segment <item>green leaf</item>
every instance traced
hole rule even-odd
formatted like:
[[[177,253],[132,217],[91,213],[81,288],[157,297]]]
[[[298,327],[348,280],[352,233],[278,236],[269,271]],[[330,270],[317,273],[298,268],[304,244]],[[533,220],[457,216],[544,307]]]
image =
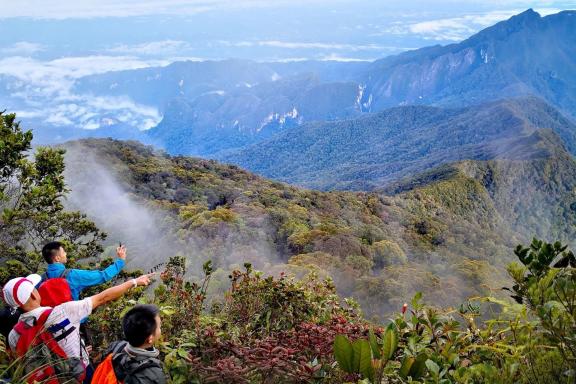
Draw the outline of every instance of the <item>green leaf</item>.
[[[434,376],[434,377],[438,377],[440,372],[440,369],[438,365],[433,361],[429,359],[425,361],[425,364],[428,369]]]
[[[416,358],[414,362],[411,367],[409,374],[412,378],[417,380],[418,379],[423,375],[425,371],[426,365],[425,363],[428,358],[426,354],[424,353],[420,353]]]
[[[160,308],[161,313],[166,316],[170,316],[176,313],[176,311],[173,307],[169,306],[165,306]]]
[[[183,349],[178,349],[177,352],[178,356],[184,359],[188,359],[189,357],[189,352]]]
[[[411,301],[412,307],[416,308],[419,306],[419,302],[422,298],[422,292],[417,292],[414,296],[412,300]]]
[[[372,353],[376,359],[380,359],[382,357],[380,345],[379,346],[378,341],[372,329],[370,329],[369,334],[369,340],[372,351]]]
[[[374,375],[374,370],[372,364],[372,356],[371,349],[370,345],[368,341],[363,339],[358,339],[352,344],[353,350],[353,367],[355,371],[361,373],[364,377],[369,378],[372,382]]]
[[[336,335],[334,342],[334,354],[337,362],[342,370],[348,373],[356,373],[353,369],[353,361],[354,351],[350,342],[344,335]]]
[[[407,377],[414,363],[415,359],[414,357],[406,355],[403,360],[399,372],[400,377],[404,378],[408,378]]]
[[[395,352],[397,348],[398,344],[398,334],[395,325],[392,323],[388,325],[383,338],[383,345],[382,354],[383,358],[387,361],[391,359]]]

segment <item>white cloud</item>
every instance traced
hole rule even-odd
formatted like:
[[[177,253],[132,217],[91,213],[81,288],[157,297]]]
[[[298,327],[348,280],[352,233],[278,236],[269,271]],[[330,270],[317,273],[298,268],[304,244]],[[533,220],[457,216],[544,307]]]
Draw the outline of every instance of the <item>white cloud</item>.
[[[59,126],[69,126],[73,125],[73,122],[67,117],[63,114],[57,111],[53,111],[55,112],[47,116],[47,117],[44,121],[51,124]]]
[[[563,11],[562,9],[556,8],[536,8],[535,11],[539,13],[543,17]],[[575,5],[576,7],[576,4],[574,4]]]
[[[87,57],[71,57],[47,61],[43,61],[22,57],[11,57],[0,60],[0,74],[9,76],[8,84],[12,97],[19,98],[28,106],[19,113],[20,117],[40,119],[50,124],[64,126],[75,126],[86,129],[94,129],[100,127],[103,119],[113,116],[120,121],[145,130],[157,124],[162,117],[156,108],[138,104],[126,97],[104,97],[72,93],[72,87],[75,80],[84,76],[118,70],[135,69],[169,64],[171,60],[150,60],[146,61],[130,56],[89,56]]]
[[[454,18],[452,19],[442,19],[416,23],[408,26],[408,30],[412,33],[422,35],[427,38],[435,40],[450,40],[457,41],[462,40],[475,32],[476,28],[465,18]]]
[[[146,61],[130,56],[95,56],[62,58],[49,61],[41,61],[26,57],[15,56],[0,60],[0,74],[11,76],[17,80],[12,83],[12,96],[20,97],[32,103],[36,99],[50,98],[57,100],[62,99],[66,100],[72,97],[70,90],[75,80],[84,76],[112,71],[143,68],[153,66],[167,65],[171,61],[163,60],[156,60]]]
[[[180,16],[191,15],[213,11],[222,11],[249,8],[276,8],[284,6],[306,6],[318,4],[326,4],[328,12],[336,12],[328,7],[336,3],[349,4],[356,7],[369,6],[382,0],[366,0],[354,2],[350,0],[7,0],[2,2],[2,10],[0,18],[23,17],[30,17],[42,19],[55,19],[78,18],[143,16],[151,15],[155,16],[162,15]],[[481,2],[474,0],[436,0],[433,6],[438,9],[449,7],[456,8],[463,5],[488,6],[502,8],[554,7],[567,2],[540,0],[485,0]],[[387,0],[386,5],[401,10],[415,9],[422,6],[425,1],[419,0]]]
[[[334,53],[327,55],[320,58],[321,61],[330,61],[349,62],[368,62],[376,60],[376,58],[372,59],[363,59],[344,57]]]
[[[466,15],[458,17],[430,20],[409,24],[405,24],[398,22],[384,31],[386,33],[399,34],[403,35],[408,34],[416,34],[430,40],[444,40],[459,41],[463,40],[482,29],[509,18],[524,11],[524,9],[512,9],[510,10],[503,10],[474,14]],[[544,16],[562,11],[556,8],[539,8],[534,10]]]
[[[268,60],[262,61],[265,62],[275,62],[282,63],[301,62],[309,61],[312,59],[308,57],[290,57],[288,58],[275,58]]]
[[[262,40],[260,41],[247,41],[235,42],[221,41],[219,42],[225,45],[230,45],[238,47],[252,47],[256,46],[292,49],[305,49],[328,50],[337,50],[356,51],[373,50],[377,51],[388,50],[398,50],[398,47],[388,46],[384,46],[376,44],[359,44],[357,45],[353,44],[333,43],[311,42],[292,42],[273,40]]]
[[[16,77],[23,80],[39,81],[43,78],[65,78],[74,79],[88,75],[102,73],[110,71],[143,68],[153,66],[160,66],[169,64],[169,60],[144,60],[131,56],[116,56],[94,55],[96,56],[74,57],[69,57],[46,61],[42,61],[26,57],[18,56],[8,57],[0,60],[0,74],[3,74]]]
[[[19,118],[39,118],[44,116],[45,114],[46,113],[40,110],[16,110],[11,112],[15,113],[18,117]]]
[[[133,55],[156,56],[160,56],[182,54],[183,51],[188,51],[192,49],[192,46],[188,43],[184,41],[170,40],[165,40],[161,41],[150,42],[134,45],[118,45],[112,48],[108,49],[108,52]]]
[[[142,130],[148,129],[156,125],[160,122],[161,118],[159,111],[155,108],[143,105],[137,104],[127,97],[107,97],[87,95],[74,95],[67,100],[63,100],[53,105],[47,105],[45,109],[50,111],[44,115],[33,115],[37,118],[42,118],[47,123],[58,126],[72,126],[90,130],[100,128],[118,122],[127,124]]]
[[[22,42],[17,42],[7,47],[0,49],[0,53],[4,55],[16,56],[17,55],[30,55],[44,50],[43,46],[39,44],[25,41],[20,41]]]
[[[21,17],[30,17],[42,19],[55,19],[78,18],[138,16],[153,15],[172,15],[176,16],[191,15],[212,11],[233,9],[273,7],[287,5],[317,3],[330,3],[329,0],[276,0],[272,1],[262,0],[81,0],[10,0],[3,3],[0,18]]]

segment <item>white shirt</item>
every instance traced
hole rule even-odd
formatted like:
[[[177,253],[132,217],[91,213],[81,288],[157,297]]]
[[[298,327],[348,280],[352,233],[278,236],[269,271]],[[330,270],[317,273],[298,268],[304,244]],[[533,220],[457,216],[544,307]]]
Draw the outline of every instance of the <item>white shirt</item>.
[[[69,357],[78,357],[82,359],[86,366],[89,364],[89,358],[81,341],[79,331],[80,325],[80,321],[91,314],[92,310],[92,301],[90,297],[79,301],[72,301],[64,303],[54,307],[45,324],[46,328],[59,324],[68,319],[70,323],[66,325],[63,329],[55,333],[54,338],[68,330],[72,327],[75,327],[74,331],[58,342],[59,345],[67,355]],[[34,320],[39,318],[43,312],[51,307],[39,307],[20,316],[19,320],[32,325]],[[9,335],[9,346],[15,351],[19,336],[13,329]]]

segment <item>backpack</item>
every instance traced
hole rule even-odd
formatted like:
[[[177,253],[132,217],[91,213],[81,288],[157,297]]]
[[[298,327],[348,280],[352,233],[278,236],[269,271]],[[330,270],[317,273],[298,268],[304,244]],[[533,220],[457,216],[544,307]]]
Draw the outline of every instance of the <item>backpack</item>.
[[[73,300],[70,287],[66,277],[69,272],[66,268],[58,278],[49,278],[45,272],[42,276],[42,279],[38,289],[42,299],[41,306],[52,307],[52,308],[63,303]],[[19,318],[22,313],[22,309],[14,309],[7,306],[0,311],[0,333],[7,339],[10,332],[18,322]]]
[[[112,352],[108,354],[104,360],[97,367],[92,378],[91,384],[123,384],[124,382],[117,379],[114,369],[114,361],[118,359],[121,355],[122,351],[126,344],[121,342],[113,348]],[[161,367],[155,358],[150,358],[145,360],[144,360],[137,366],[129,372],[128,371],[126,377],[129,377],[144,369],[151,367]]]
[[[116,377],[113,366],[112,361],[113,357],[113,353],[109,353],[106,357],[98,366],[93,375],[91,383],[94,384],[123,384]]]
[[[58,330],[59,324],[46,329],[45,324],[53,309],[47,309],[40,316],[34,324],[30,325],[23,321],[20,321],[15,325],[14,330],[19,336],[15,350],[16,355],[23,360],[24,371],[27,383],[38,383],[55,384],[67,382],[79,382],[84,379],[85,371],[82,361],[78,358],[69,358],[58,344],[56,339],[53,337],[51,329]]]
[[[63,303],[68,302],[73,300],[71,290],[68,281],[65,279],[70,271],[66,268],[58,278],[49,278],[45,272],[42,276],[42,281],[38,289],[41,299],[41,305],[48,307],[55,307]]]

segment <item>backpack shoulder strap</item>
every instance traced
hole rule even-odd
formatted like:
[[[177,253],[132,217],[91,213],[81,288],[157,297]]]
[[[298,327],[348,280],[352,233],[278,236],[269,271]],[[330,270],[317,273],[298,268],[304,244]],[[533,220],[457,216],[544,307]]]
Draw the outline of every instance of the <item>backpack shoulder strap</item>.
[[[14,329],[20,336],[24,332],[25,332],[29,329],[36,327],[36,328],[40,329],[43,327],[52,311],[52,307],[43,312],[37,320],[35,318],[33,325],[30,325],[26,323],[27,322],[21,320],[15,325]]]
[[[66,278],[70,271],[69,269],[65,268],[59,276],[61,278]],[[42,283],[50,279],[47,274],[47,272],[44,272],[41,276],[41,283]]]
[[[31,346],[39,341],[41,339],[38,336],[42,334],[44,330],[44,325],[52,311],[51,308],[44,311],[37,320],[35,320],[33,325],[29,325],[24,321],[20,320],[14,327],[14,331],[19,335],[18,340],[16,346],[16,351],[18,355],[24,355]]]
[[[141,362],[134,368],[127,373],[126,377],[128,377],[132,376],[141,371],[147,368],[156,367],[162,369],[162,368],[161,364],[159,360],[155,358],[151,358],[144,360]]]
[[[126,347],[127,343],[128,342],[119,341],[121,342],[117,342],[117,343],[114,347],[111,352],[112,354],[116,354],[120,352]]]
[[[49,308],[42,313],[38,319],[36,325],[41,326],[43,327],[47,320],[49,316],[52,312],[52,308]]]

